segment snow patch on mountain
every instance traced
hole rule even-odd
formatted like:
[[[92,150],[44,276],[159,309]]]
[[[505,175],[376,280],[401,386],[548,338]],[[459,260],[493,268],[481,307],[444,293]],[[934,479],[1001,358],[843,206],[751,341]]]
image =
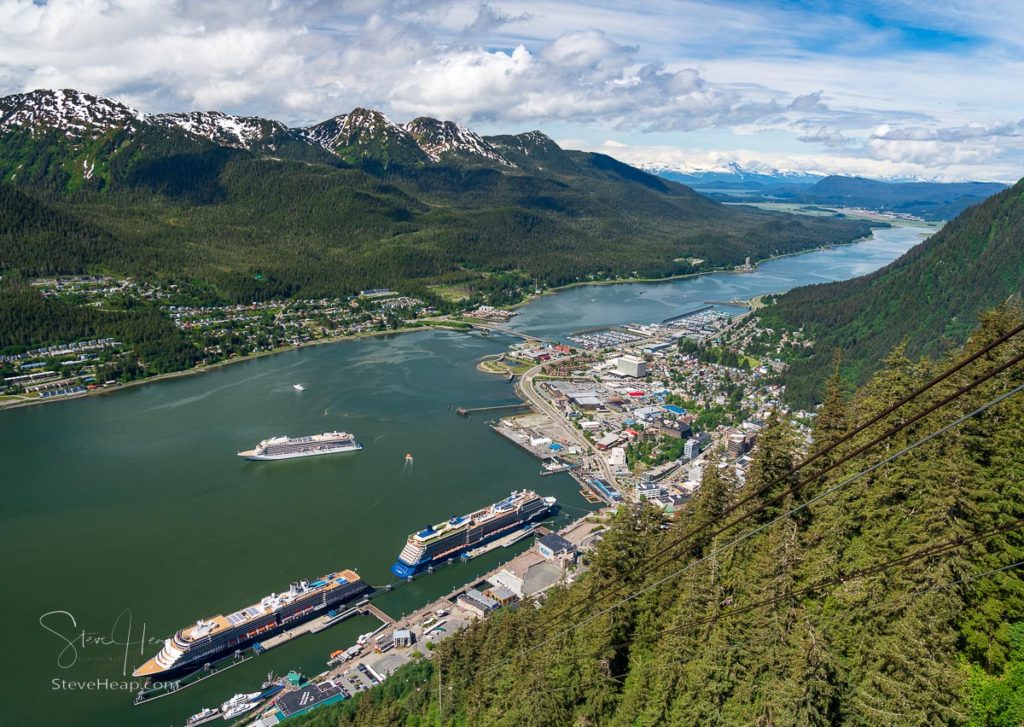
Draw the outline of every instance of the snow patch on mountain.
[[[339,146],[351,146],[371,143],[375,139],[386,141],[411,142],[415,145],[415,140],[405,130],[379,111],[358,108],[347,114],[337,116],[299,131],[304,137],[332,152]]]
[[[476,133],[458,123],[450,121],[441,121],[428,117],[420,117],[403,125],[404,129],[415,139],[419,146],[434,163],[447,154],[477,156],[510,167],[517,166],[500,154],[495,148]]]
[[[279,122],[258,117],[235,116],[216,111],[206,112],[172,113],[155,115],[149,118],[152,123],[180,128],[193,135],[203,137],[223,146],[246,149],[250,149],[253,145],[275,135],[287,133],[288,129],[285,125]]]
[[[106,98],[63,88],[63,90],[41,90],[7,96],[0,99],[0,130],[27,128],[31,134],[53,130],[63,131],[70,138],[80,139],[89,138],[93,139],[114,128],[124,128],[130,132],[135,130],[144,119],[144,115],[122,103]]]

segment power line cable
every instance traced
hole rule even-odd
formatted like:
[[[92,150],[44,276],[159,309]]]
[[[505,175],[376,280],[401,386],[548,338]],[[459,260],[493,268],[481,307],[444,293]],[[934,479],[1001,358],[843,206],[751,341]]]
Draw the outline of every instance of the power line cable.
[[[949,431],[966,421],[1024,390],[1024,383],[988,401],[944,426],[872,465],[842,480],[813,498],[796,506],[745,534],[737,537],[714,551],[649,584],[590,616],[567,627],[553,636],[546,637],[536,644],[523,650],[518,656],[530,653],[559,637],[567,634],[684,573],[704,562],[723,553],[777,523],[809,507],[863,477]],[[494,666],[487,669],[483,673],[499,668],[517,656],[511,656]]]
[[[975,544],[1008,532],[1024,527],[1024,517],[974,536],[959,536],[877,564],[819,581],[808,586],[735,608],[727,608],[718,614],[628,639],[602,647],[600,652],[576,655],[573,659],[596,658],[608,650],[616,650],[643,640],[648,640],[709,624],[776,604],[780,602],[813,594],[832,586],[838,586],[884,573],[894,569],[906,568],[913,563],[928,558],[938,557],[968,545]],[[913,599],[929,593],[967,583],[1024,565],[1024,560],[1013,563],[927,589],[920,589],[909,594],[897,605],[902,606]],[[507,661],[478,673],[483,674],[504,665]],[[739,645],[753,641],[749,639]]]
[[[882,411],[848,432],[840,439],[810,456],[787,473],[768,483],[726,509],[720,517],[726,517],[755,498],[769,491],[778,484],[785,481],[795,473],[841,445],[954,374],[993,350],[1024,330],[1024,322],[1006,332],[969,356],[950,367]],[[710,527],[713,523],[709,523],[698,530],[687,533],[647,558],[653,559],[674,548]],[[876,445],[877,441],[833,463],[826,469],[816,473],[813,479],[818,478]],[[743,518],[729,525],[730,528],[758,513],[772,503],[763,503],[762,507],[746,514]],[[894,430],[898,431],[911,425],[917,420],[911,420]],[[566,612],[562,612],[553,617],[555,621]],[[585,601],[597,594],[592,593]],[[806,479],[799,487],[810,481]],[[879,439],[884,440],[888,436],[884,435]]]
[[[716,523],[709,523],[695,530],[689,531],[643,559],[638,577],[643,577],[682,554],[691,551],[758,514],[777,502],[797,492],[808,484],[820,478],[829,471],[864,453],[930,414],[1011,367],[1024,360],[1024,354],[1020,354],[986,373],[920,412],[834,462],[826,469],[807,477],[733,521],[725,524],[692,545],[681,553],[670,553]],[[772,481],[723,511],[723,518],[753,499],[769,491],[776,485],[786,480],[797,467],[788,474]],[[583,601],[583,605],[564,610],[552,617],[552,624],[566,614],[569,620],[587,609],[587,603],[597,594],[592,588],[590,594]],[[601,597],[606,598],[623,592],[623,587],[619,587]],[[942,380],[952,373],[952,369],[937,377],[934,381]]]
[[[974,582],[999,573],[1024,566],[1024,561],[1019,561],[991,569],[960,579],[944,583],[933,587],[912,592],[894,606],[901,607],[918,597],[928,593],[944,590],[949,588]],[[565,690],[579,688],[608,681],[615,681],[621,684],[626,684],[623,680],[631,674],[633,669],[632,664],[630,671],[615,675],[608,675],[596,680],[570,685],[539,690],[531,690],[531,695],[536,695]],[[653,666],[658,667],[652,671],[661,672],[673,669],[691,660],[688,659],[676,659],[654,665],[647,663],[638,665],[638,669],[649,669]],[[775,640],[775,634],[757,639],[749,638],[729,645],[729,650],[734,651],[741,647]],[[645,636],[629,641],[635,643]]]

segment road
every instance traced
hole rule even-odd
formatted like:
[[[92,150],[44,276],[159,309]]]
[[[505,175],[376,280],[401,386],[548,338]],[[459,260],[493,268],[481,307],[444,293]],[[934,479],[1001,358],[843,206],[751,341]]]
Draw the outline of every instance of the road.
[[[576,430],[563,414],[542,395],[535,388],[535,378],[545,367],[547,363],[541,363],[525,372],[518,381],[517,388],[522,398],[537,411],[546,415],[563,431],[566,440],[576,443],[584,454],[583,462],[585,467],[590,470],[600,472],[602,479],[617,488],[618,484],[609,466],[606,458],[595,452],[592,446],[580,432]]]

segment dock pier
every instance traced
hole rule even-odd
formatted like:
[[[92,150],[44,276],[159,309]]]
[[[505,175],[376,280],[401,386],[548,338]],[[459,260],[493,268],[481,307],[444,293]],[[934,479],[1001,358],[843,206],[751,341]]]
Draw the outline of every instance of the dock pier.
[[[716,303],[709,301],[705,301],[705,305],[678,315],[667,318],[662,321],[662,324],[667,324],[703,313],[714,309],[714,305],[734,305],[731,303]]]
[[[393,626],[396,622],[396,620],[371,603],[368,603],[357,608],[362,613],[366,613],[374,616],[382,622],[386,626]]]
[[[373,616],[382,622],[382,628],[393,625],[395,620],[379,608],[367,601],[357,604],[342,613],[331,616],[326,614],[318,617],[266,639],[258,644],[258,652],[267,651],[302,635],[309,633],[318,633],[357,614]]]
[[[475,413],[482,413],[502,411],[524,410],[530,408],[529,404],[525,403],[489,406],[468,408],[466,407],[456,407],[455,412],[459,415],[465,417]]]
[[[537,525],[530,525],[518,531],[514,532],[478,547],[465,552],[461,557],[464,560],[470,560],[497,549],[505,547],[509,547],[523,540],[532,535],[536,534],[537,530]]]

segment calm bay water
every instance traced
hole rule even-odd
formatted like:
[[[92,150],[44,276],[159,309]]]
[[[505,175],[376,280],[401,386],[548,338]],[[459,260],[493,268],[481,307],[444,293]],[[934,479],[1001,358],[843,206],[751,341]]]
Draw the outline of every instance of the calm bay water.
[[[514,402],[510,384],[474,370],[480,357],[503,350],[509,339],[433,331],[322,346],[236,364],[204,375],[160,382],[92,399],[0,412],[2,598],[0,692],[4,723],[62,725],[180,724],[192,712],[258,686],[267,670],[319,672],[330,651],[352,644],[357,634],[376,628],[376,622],[365,617],[292,642],[184,692],[135,708],[123,684],[134,667],[156,652],[163,637],[199,617],[235,610],[297,579],[351,567],[376,587],[394,581],[388,570],[408,533],[426,523],[494,501],[514,489],[529,487],[560,499],[563,522],[589,509],[568,476],[538,477],[538,463],[491,432],[481,418],[457,418],[450,407]],[[920,230],[894,227],[861,244],[770,261],[751,274],[720,274],[660,284],[582,287],[540,299],[523,309],[512,326],[541,335],[561,337],[578,329],[612,323],[661,320],[711,301],[723,301],[864,274],[890,261],[920,240]],[[249,463],[233,455],[269,435],[315,433],[331,428],[355,432],[366,448],[357,454],[276,463]],[[381,597],[379,605],[397,617],[511,557],[511,551],[498,551],[475,561],[445,569]]]
[[[749,273],[719,273],[660,283],[579,286],[540,298],[523,308],[521,314],[512,319],[511,328],[546,337],[560,338],[571,332],[592,327],[630,322],[656,322],[698,308],[707,302],[720,303],[732,300],[747,300],[758,295],[783,292],[799,286],[843,280],[869,273],[887,264],[925,238],[935,228],[894,227],[876,230],[872,238],[855,244],[834,247],[768,261]]]

